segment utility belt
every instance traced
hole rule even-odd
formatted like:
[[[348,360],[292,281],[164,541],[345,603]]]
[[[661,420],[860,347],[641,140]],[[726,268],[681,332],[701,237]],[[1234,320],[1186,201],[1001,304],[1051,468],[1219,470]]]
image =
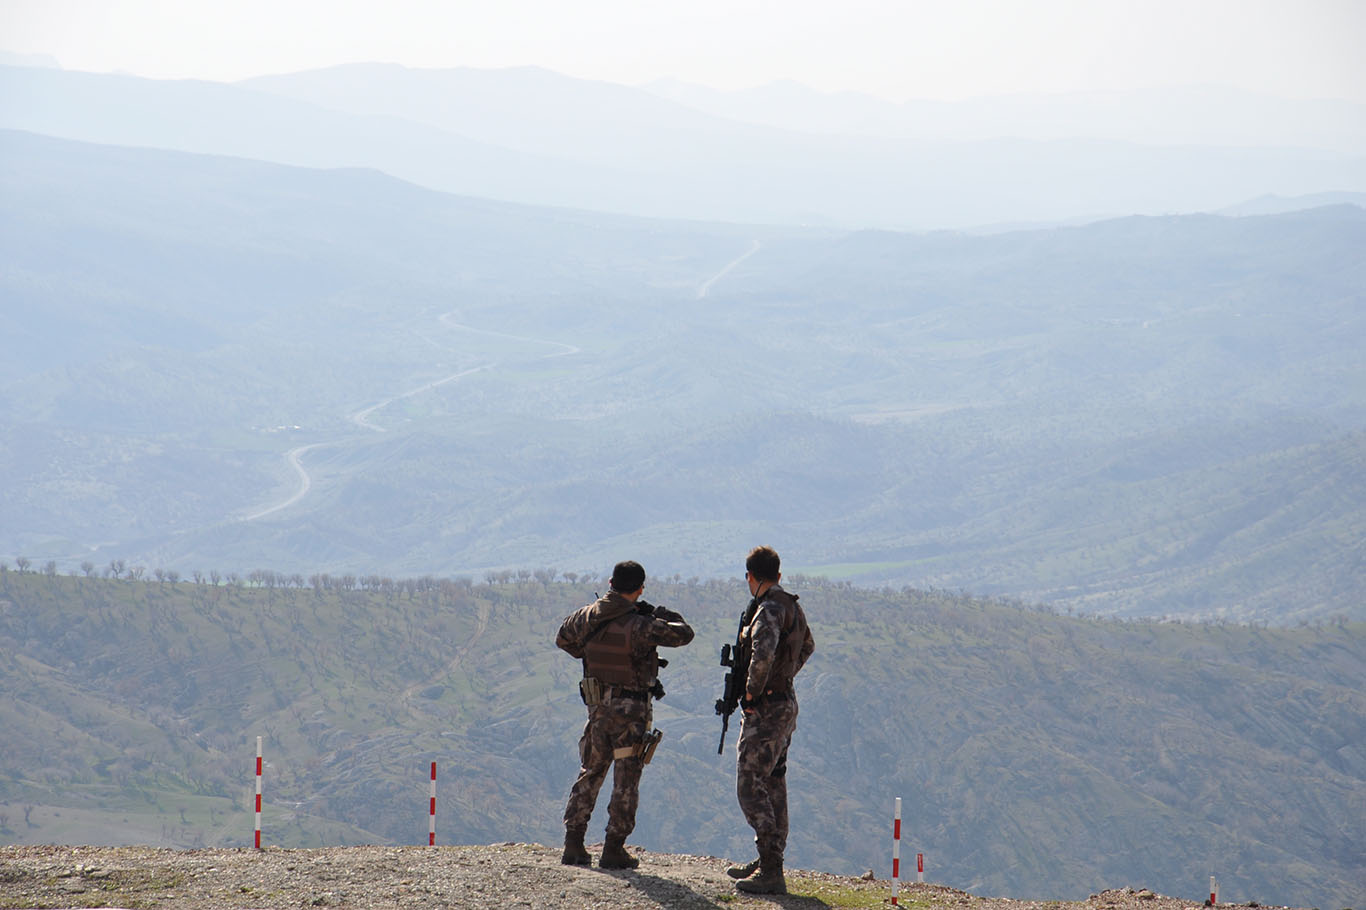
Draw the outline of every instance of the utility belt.
[[[783,690],[768,690],[756,698],[750,700],[746,704],[750,706],[755,706],[762,705],[769,702],[790,701],[795,697],[792,694]]]
[[[585,677],[579,682],[580,694],[585,704],[591,707],[599,705],[609,698],[623,698],[642,701],[648,705],[651,697],[662,697],[664,691],[657,681],[652,689],[632,689],[604,684],[595,677]],[[643,758],[643,764],[649,764],[663,735],[661,730],[655,729],[645,734],[640,742],[618,748],[613,751],[613,760],[635,757]],[[650,713],[646,714],[646,723],[649,724]]]
[[[579,683],[580,696],[585,705],[591,707],[599,705],[609,698],[623,698],[647,702],[652,698],[662,698],[664,694],[662,686],[658,682],[650,689],[633,689],[606,684],[594,677],[585,676]]]
[[[618,748],[613,751],[613,760],[618,760],[633,757],[641,757],[645,765],[649,764],[663,735],[662,731],[657,728],[645,735],[643,739],[638,743]]]

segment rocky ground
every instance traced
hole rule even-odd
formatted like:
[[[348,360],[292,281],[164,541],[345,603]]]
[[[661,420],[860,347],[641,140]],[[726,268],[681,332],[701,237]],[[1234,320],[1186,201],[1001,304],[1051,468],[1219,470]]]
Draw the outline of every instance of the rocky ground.
[[[282,848],[177,850],[139,847],[0,846],[0,908],[165,908],[169,910],[249,910],[253,908],[345,908],[349,910],[389,910],[393,908],[710,908],[715,907],[890,908],[891,882],[788,870],[789,896],[768,898],[739,895],[724,870],[730,862],[718,858],[634,851],[643,860],[638,871],[612,871],[560,865],[558,847],[512,843],[489,846]],[[1130,888],[1102,892],[1083,902],[1031,901],[978,897],[939,885],[902,883],[899,904],[917,910],[1195,910],[1198,904]]]

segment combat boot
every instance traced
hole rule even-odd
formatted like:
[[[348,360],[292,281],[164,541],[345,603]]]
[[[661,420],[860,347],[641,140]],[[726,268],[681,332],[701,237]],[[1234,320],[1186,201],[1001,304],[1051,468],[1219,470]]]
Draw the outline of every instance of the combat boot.
[[[726,870],[726,874],[733,879],[746,879],[754,875],[760,866],[760,860],[757,858],[746,864],[731,866]]]
[[[564,850],[561,860],[562,864],[569,865],[591,865],[591,857],[584,844],[585,831],[572,831],[566,830]]]
[[[605,840],[603,851],[599,860],[599,867],[605,869],[633,869],[639,867],[639,860],[627,852],[624,845],[624,838],[614,838],[610,837]]]
[[[781,854],[773,853],[760,853],[760,868],[758,874],[751,878],[738,881],[735,887],[741,892],[757,894],[787,894],[783,869],[783,859]]]

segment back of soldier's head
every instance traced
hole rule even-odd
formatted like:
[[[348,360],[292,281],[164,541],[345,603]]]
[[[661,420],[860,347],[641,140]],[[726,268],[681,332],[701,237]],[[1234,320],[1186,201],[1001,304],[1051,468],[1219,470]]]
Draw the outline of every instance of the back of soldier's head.
[[[645,570],[638,562],[627,560],[616,564],[609,583],[612,590],[625,594],[631,594],[642,589],[646,576]]]
[[[761,581],[775,582],[779,580],[780,570],[780,557],[773,548],[766,546],[757,546],[748,555],[745,563],[746,571],[755,578]]]

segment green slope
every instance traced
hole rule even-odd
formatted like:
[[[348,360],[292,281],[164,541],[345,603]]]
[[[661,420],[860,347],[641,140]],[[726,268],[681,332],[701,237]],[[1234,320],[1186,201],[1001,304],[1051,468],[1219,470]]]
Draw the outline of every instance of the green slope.
[[[1366,841],[1366,629],[1348,622],[1297,629],[1076,619],[938,592],[861,588],[796,578],[817,639],[817,652],[798,682],[802,710],[791,763],[793,865],[854,872],[887,864],[886,833],[893,797],[905,799],[903,851],[926,853],[930,879],[981,891],[1060,899],[1131,884],[1195,896],[1213,871],[1230,898],[1306,906],[1349,906],[1362,889],[1360,855]],[[6,841],[241,845],[250,842],[255,739],[265,740],[265,840],[282,845],[426,842],[427,767],[439,763],[438,836],[442,842],[556,841],[584,711],[573,691],[579,666],[550,644],[560,618],[590,597],[602,579],[558,580],[552,571],[514,573],[492,584],[374,577],[296,580],[259,572],[255,583],[205,584],[49,576],[10,569],[0,575],[0,704],[7,735],[0,742],[0,808]],[[753,848],[733,796],[733,754],[717,756],[717,653],[741,605],[739,584],[650,579],[646,597],[682,610],[698,629],[696,644],[672,655],[656,716],[666,741],[646,775],[636,842],[651,849],[741,857]]]

